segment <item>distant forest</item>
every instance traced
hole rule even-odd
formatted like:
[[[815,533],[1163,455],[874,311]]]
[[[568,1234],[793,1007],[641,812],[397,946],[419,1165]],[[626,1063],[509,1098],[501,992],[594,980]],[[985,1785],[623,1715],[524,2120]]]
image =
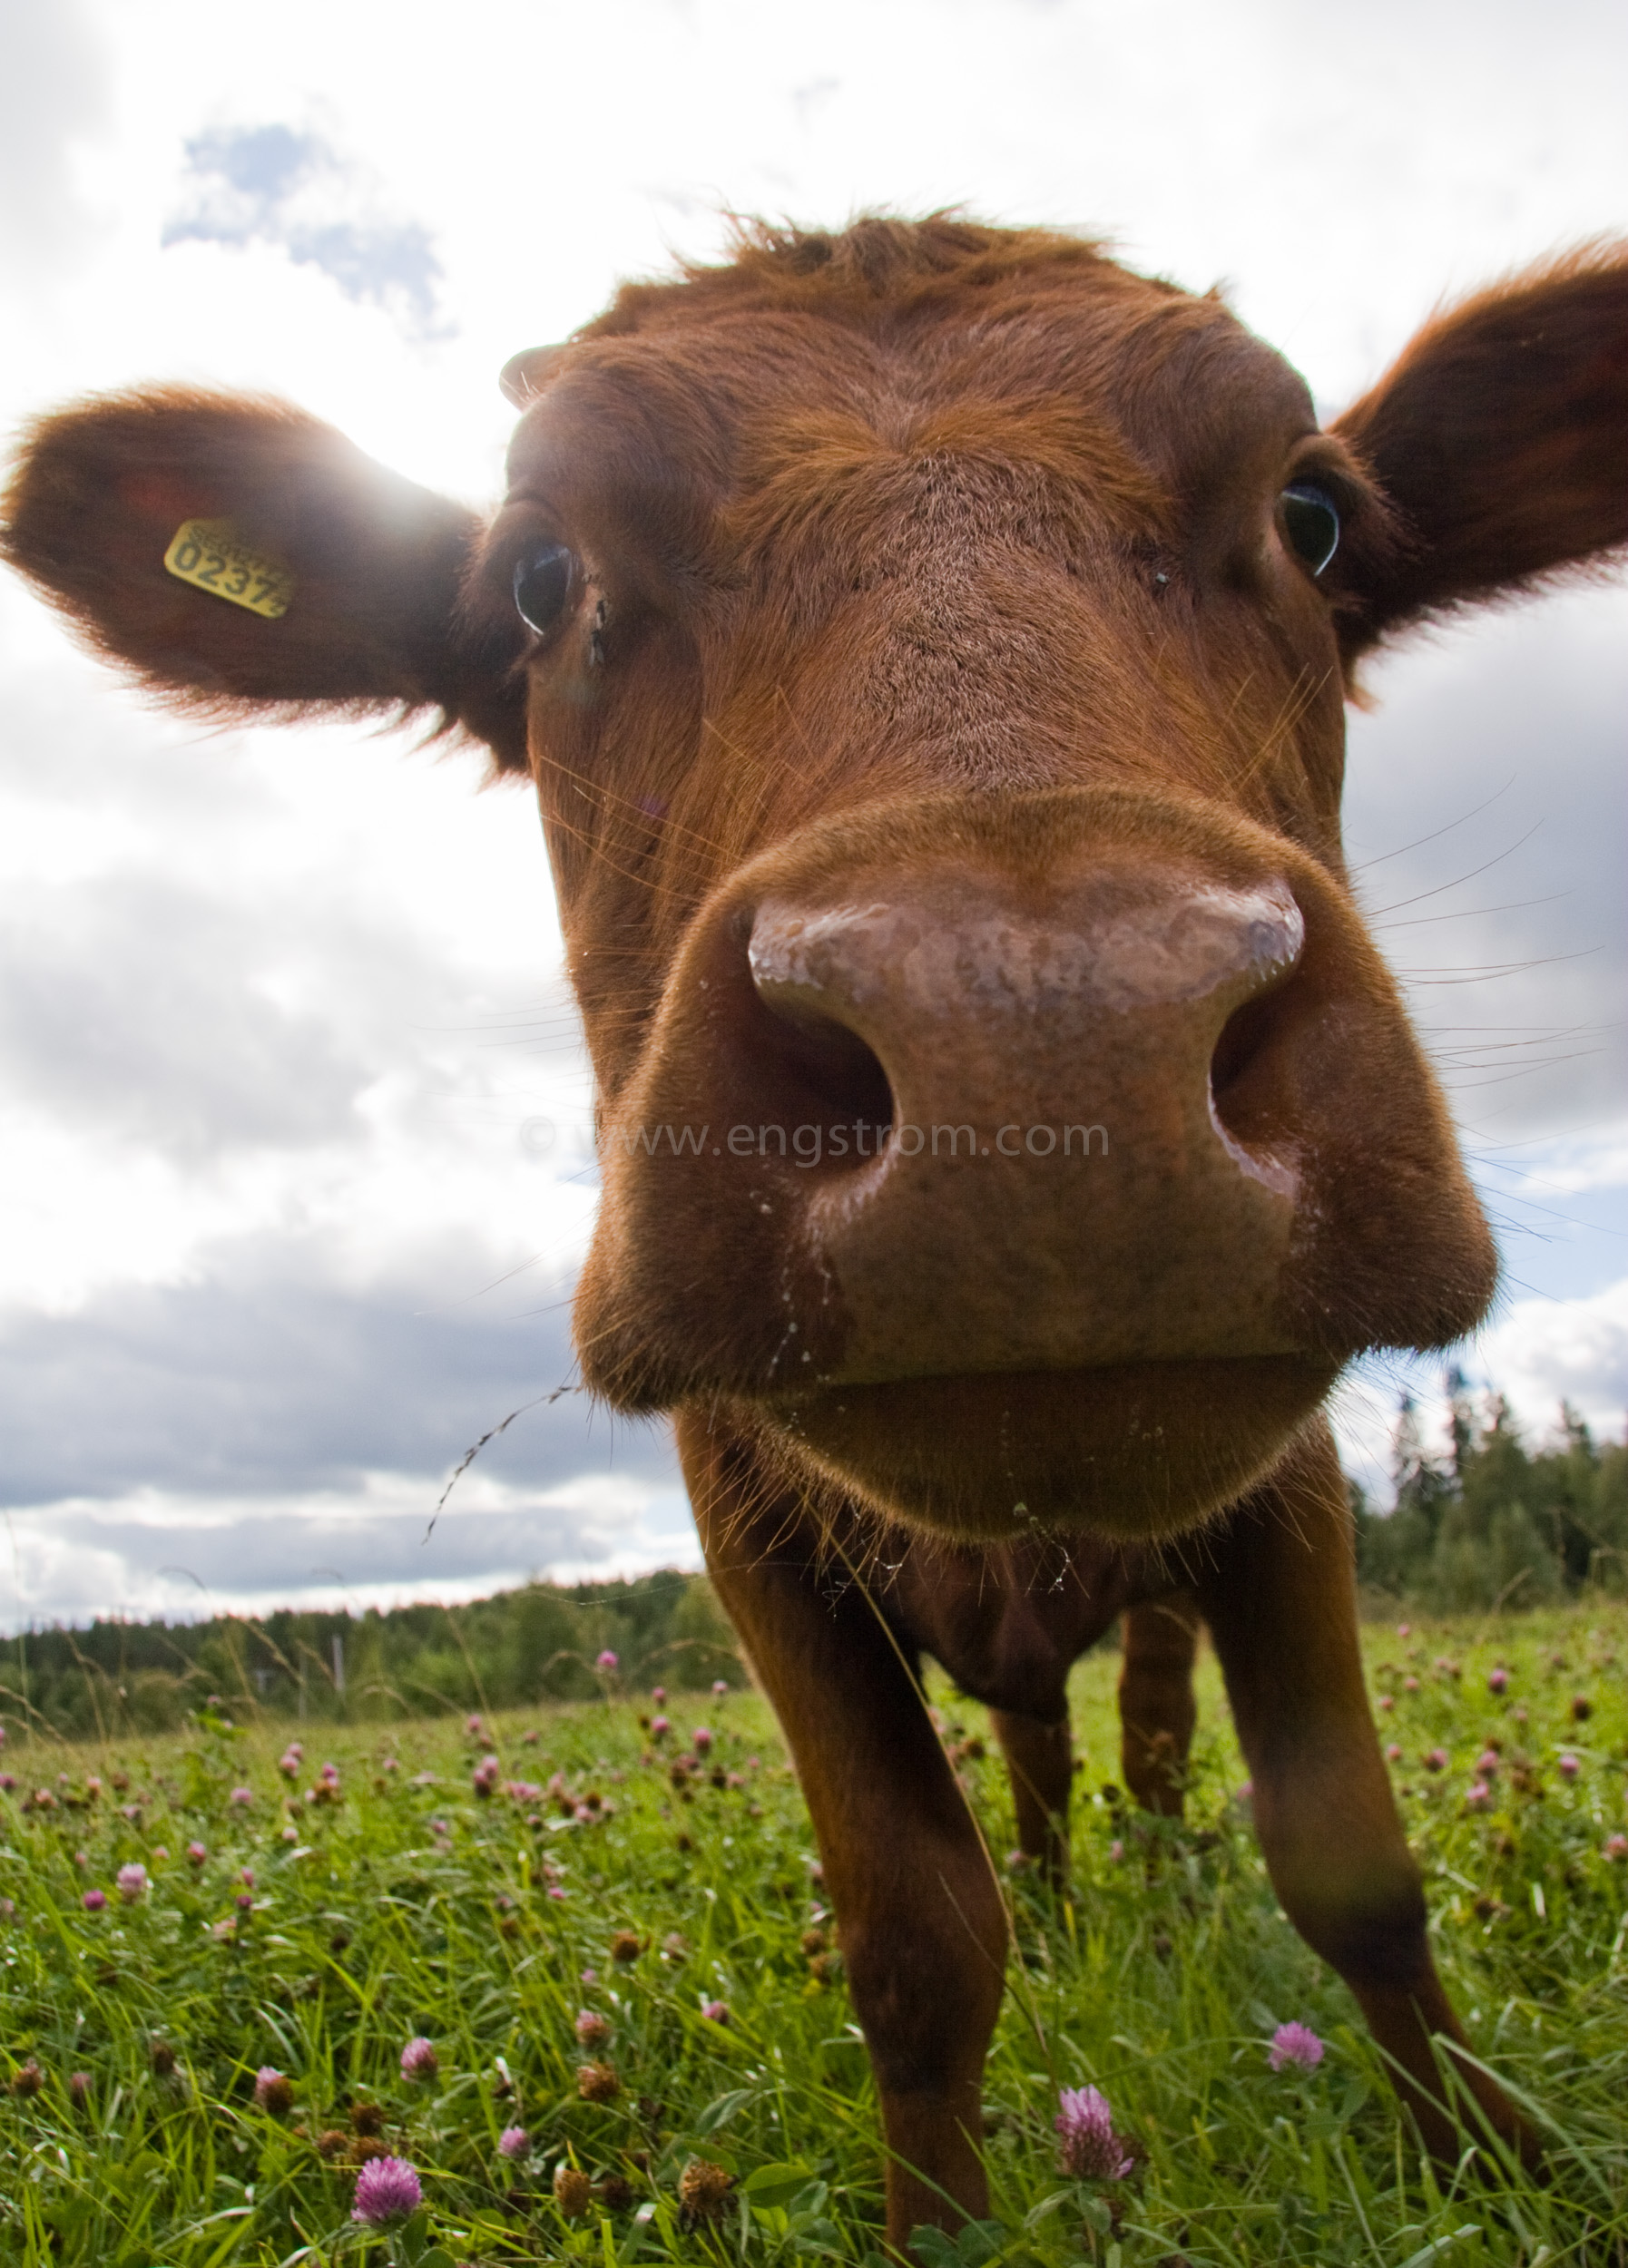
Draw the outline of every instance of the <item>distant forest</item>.
[[[212,1696],[237,1718],[354,1722],[510,1708],[665,1686],[676,1694],[744,1680],[734,1640],[705,1577],[670,1569],[633,1579],[562,1587],[538,1582],[456,1608],[423,1604],[358,1615],[294,1610],[178,1623],[99,1620],[86,1629],[39,1628],[0,1642],[0,1718],[9,1726],[83,1738],[172,1729]],[[1500,1395],[1474,1399],[1456,1373],[1448,1374],[1449,1442],[1440,1455],[1427,1450],[1417,1407],[1404,1399],[1395,1436],[1395,1509],[1377,1511],[1353,1485],[1358,1581],[1370,1606],[1387,1598],[1421,1612],[1450,1614],[1554,1605],[1593,1586],[1618,1595],[1628,1590],[1628,1450],[1620,1442],[1596,1443],[1585,1424],[1563,1406],[1560,1434],[1545,1447],[1528,1447]]]
[[[676,1692],[708,1689],[719,1677],[738,1686],[745,1678],[731,1634],[705,1577],[670,1569],[632,1579],[561,1587],[538,1581],[462,1606],[417,1605],[357,1615],[283,1609],[258,1618],[219,1617],[194,1622],[95,1621],[86,1629],[39,1628],[0,1642],[0,1716],[14,1734],[26,1727],[80,1738],[173,1729],[212,1697],[237,1720],[381,1721],[646,1691],[658,1683]],[[595,1667],[604,1653],[617,1657],[614,1668]]]
[[[1367,1592],[1386,1594],[1423,1612],[1445,1614],[1558,1604],[1593,1584],[1619,1596],[1628,1589],[1628,1451],[1622,1442],[1596,1443],[1585,1424],[1563,1403],[1559,1435],[1544,1448],[1528,1447],[1501,1394],[1473,1398],[1459,1373],[1450,1371],[1447,1382],[1450,1427],[1446,1453],[1434,1455],[1425,1448],[1417,1407],[1404,1397],[1394,1442],[1395,1509],[1377,1512],[1354,1488],[1358,1580]]]

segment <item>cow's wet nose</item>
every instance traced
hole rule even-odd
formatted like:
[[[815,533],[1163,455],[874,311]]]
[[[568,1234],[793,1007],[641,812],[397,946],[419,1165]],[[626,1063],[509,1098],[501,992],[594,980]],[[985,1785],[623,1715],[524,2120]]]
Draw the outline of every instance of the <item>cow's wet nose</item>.
[[[729,1107],[746,1149],[779,1177],[779,1202],[797,1213],[797,1243],[819,1254],[848,1321],[834,1374],[856,1378],[964,1368],[1043,1366],[1287,1349],[1278,1291],[1297,1195],[1296,1135],[1281,1072],[1275,1001],[1290,983],[1305,946],[1302,914],[1287,885],[1269,877],[1242,887],[1182,872],[1159,875],[1107,866],[1024,903],[990,876],[952,872],[820,904],[770,894],[753,910],[744,944],[755,1012],[727,1053]]]
[[[1026,912],[966,887],[872,897],[813,909],[771,898],[756,909],[746,950],[753,988],[778,1027],[759,1055],[766,1102],[787,1100],[788,1076],[806,1100],[893,1128],[893,1149],[909,1152],[917,1126],[947,1127],[1009,1134],[995,1154],[1011,1155],[1012,1108],[1048,1106],[1071,1119],[1086,1100],[1135,1102],[1133,1117],[1186,1115],[1203,1092],[1223,1146],[1232,1138],[1215,1100],[1234,1099],[1273,1022],[1263,1002],[1296,967],[1304,946],[1304,918],[1285,884],[1241,890],[1195,882],[1150,888],[1108,876],[1079,904]],[[1283,1178],[1286,1164],[1232,1143],[1241,1168]],[[1042,1121],[1020,1126],[1026,1155],[1048,1154]],[[1134,1133],[1122,1109],[1122,1140]]]

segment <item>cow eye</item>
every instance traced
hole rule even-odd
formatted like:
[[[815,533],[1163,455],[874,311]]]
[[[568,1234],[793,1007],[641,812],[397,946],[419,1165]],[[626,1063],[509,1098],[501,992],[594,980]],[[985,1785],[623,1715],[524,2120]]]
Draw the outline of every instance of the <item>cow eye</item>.
[[[1313,575],[1319,575],[1336,554],[1340,534],[1339,513],[1331,496],[1320,486],[1305,482],[1287,485],[1280,497],[1284,528],[1290,546]]]
[[[516,610],[530,628],[542,635],[557,625],[569,596],[574,578],[574,557],[568,547],[554,542],[528,547],[516,562],[513,576],[513,591]]]

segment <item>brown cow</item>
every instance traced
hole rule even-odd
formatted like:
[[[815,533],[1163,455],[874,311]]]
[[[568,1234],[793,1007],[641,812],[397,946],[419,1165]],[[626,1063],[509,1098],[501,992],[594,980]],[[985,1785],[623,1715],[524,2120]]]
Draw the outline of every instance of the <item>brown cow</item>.
[[[507,499],[492,525],[373,466],[333,432],[280,405],[162,391],[93,402],[39,427],[13,494],[8,552],[106,651],[172,699],[207,712],[436,707],[536,784],[601,1098],[605,1198],[576,1314],[586,1381],[618,1409],[672,1412],[711,1569],[792,1746],[817,1830],[888,2127],[890,2234],[985,2208],[978,2089],[1008,1942],[1003,1898],[920,1700],[924,1652],[990,1706],[1012,1768],[1025,1848],[1061,1866],[1070,1783],[1069,1665],[1124,1610],[1124,1776],[1144,1805],[1177,1809],[1200,1621],[1222,1661],[1273,1882],[1293,1922],[1350,1984],[1434,2148],[1453,2151],[1430,2037],[1463,2038],[1432,1970],[1420,1889],[1379,1756],[1359,1668],[1346,1498],[1321,1404],[1340,1367],[1365,1348],[1443,1346],[1485,1313],[1496,1261],[1435,1083],[1350,895],[1339,839],[1343,698],[1365,650],[1451,605],[1502,597],[1628,540],[1628,254],[1594,249],[1495,289],[1430,324],[1376,389],[1322,433],[1301,380],[1221,304],[1129,274],[1080,240],[943,220],[747,235],[731,265],[628,290],[570,345],[519,357],[504,383],[521,409]],[[1462,2066],[1490,2126],[1526,2145],[1498,2090]]]

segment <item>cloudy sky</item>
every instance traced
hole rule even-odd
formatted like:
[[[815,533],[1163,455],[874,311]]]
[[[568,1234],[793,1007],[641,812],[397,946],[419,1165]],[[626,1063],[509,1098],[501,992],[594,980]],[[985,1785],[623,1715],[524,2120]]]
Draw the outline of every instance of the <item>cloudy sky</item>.
[[[594,1203],[584,1080],[534,812],[518,791],[477,794],[478,764],[355,728],[208,734],[153,713],[74,650],[45,611],[13,582],[0,597],[0,1620],[472,1593],[531,1571],[618,1571],[695,1558],[664,1435],[608,1422],[569,1391],[568,1295]],[[625,277],[719,247],[729,209],[838,223],[858,209],[965,203],[986,217],[1107,231],[1131,260],[1201,288],[1222,279],[1244,318],[1290,355],[1331,412],[1376,376],[1439,297],[1628,220],[1628,15],[1594,0],[1373,0],[1361,11],[1273,0],[829,0],[804,10],[731,0],[467,0],[458,8],[286,0],[272,13],[153,0],[0,0],[0,423],[89,390],[175,376],[290,396],[411,475],[478,503],[494,494],[510,420],[495,376],[517,347],[565,335]],[[1628,953],[1623,893],[1628,592],[1572,590],[1398,650],[1374,675],[1378,709],[1354,721],[1348,831],[1367,901],[1443,1066],[1507,1257],[1505,1303],[1471,1356],[1540,1431],[1566,1394],[1601,1428],[1621,1427],[1628,1361]],[[1354,1462],[1382,1455],[1395,1369],[1351,1384],[1340,1417]],[[517,1408],[427,1538],[428,1515],[469,1443]]]

